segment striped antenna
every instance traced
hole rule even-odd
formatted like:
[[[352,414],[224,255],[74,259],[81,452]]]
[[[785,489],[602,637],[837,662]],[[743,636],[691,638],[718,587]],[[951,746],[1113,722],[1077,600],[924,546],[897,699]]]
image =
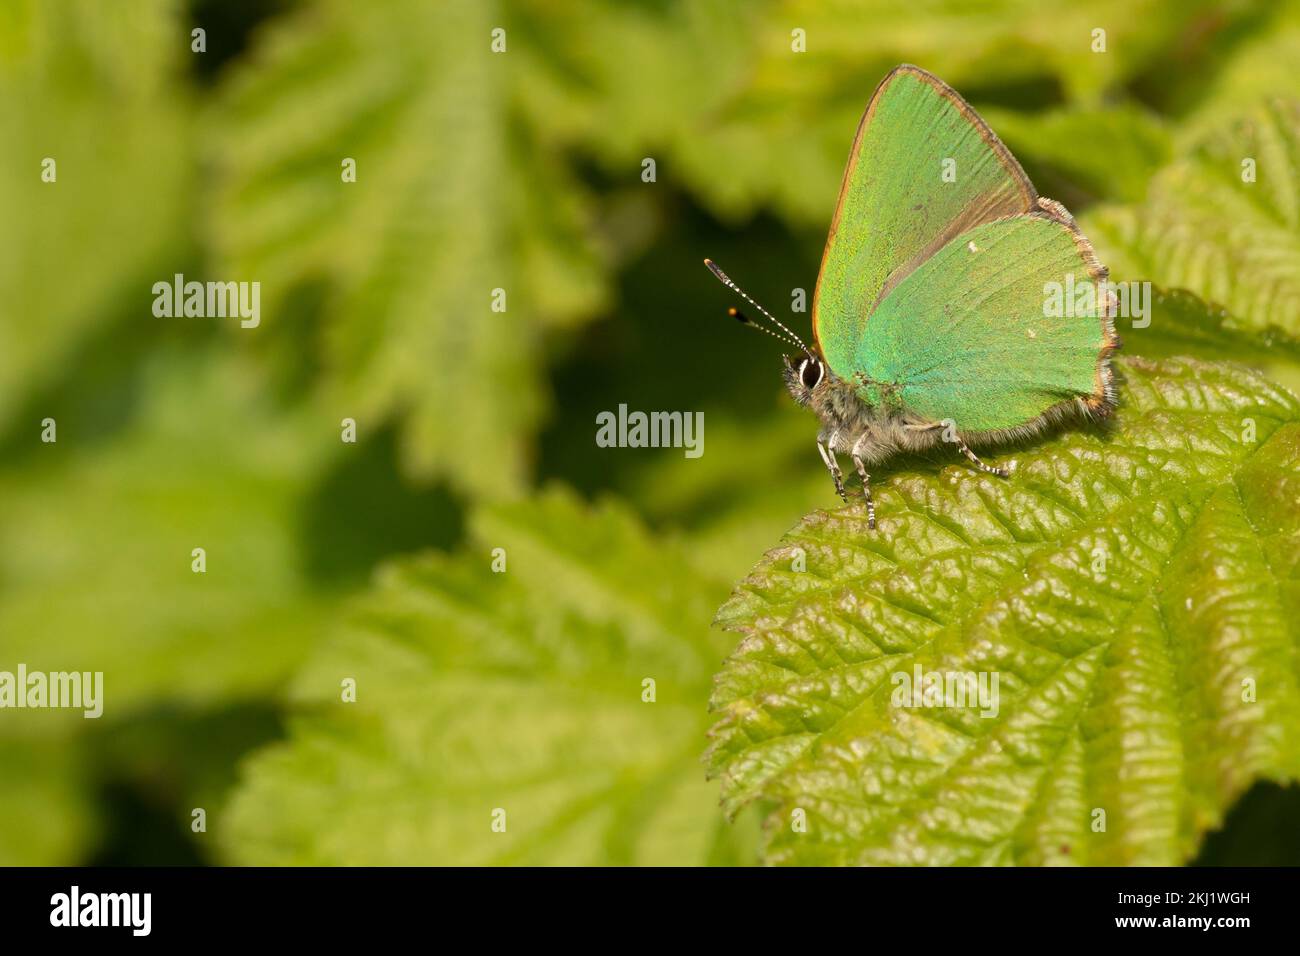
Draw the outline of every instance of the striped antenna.
[[[760,325],[754,322],[747,316],[734,307],[729,307],[727,311],[728,315],[738,320],[742,325],[767,334],[772,337],[785,344],[790,344],[800,348],[799,344],[769,328]]]
[[[800,349],[812,358],[812,353],[800,338],[751,297],[732,280],[710,259],[706,258],[704,262],[711,272],[726,286],[741,296],[785,334],[783,335],[752,322],[735,308],[729,309],[729,314],[746,324],[765,332]]]

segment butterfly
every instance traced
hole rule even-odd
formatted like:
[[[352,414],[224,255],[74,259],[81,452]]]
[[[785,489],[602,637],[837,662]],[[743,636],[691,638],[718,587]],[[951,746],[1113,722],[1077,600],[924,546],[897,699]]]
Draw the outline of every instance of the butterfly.
[[[857,130],[822,259],[812,304],[812,349],[730,280],[710,259],[704,263],[775,326],[758,325],[734,308],[731,315],[798,348],[802,355],[785,357],[784,380],[792,396],[821,419],[817,448],[841,498],[848,499],[837,455],[849,455],[861,480],[870,529],[876,525],[868,468],[903,452],[922,452],[948,442],[980,471],[1008,478],[1008,470],[983,463],[971,449],[1032,437],[1062,420],[1106,418],[1118,404],[1110,358],[1120,344],[1112,323],[1117,304],[1104,267],[1062,203],[1039,196],[1015,157],[957,92],[926,70],[904,64],[891,71],[875,89]]]

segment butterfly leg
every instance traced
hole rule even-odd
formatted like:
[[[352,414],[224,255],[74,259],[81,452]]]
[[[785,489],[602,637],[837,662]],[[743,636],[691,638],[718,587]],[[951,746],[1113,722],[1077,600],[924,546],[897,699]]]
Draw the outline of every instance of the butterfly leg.
[[[959,439],[957,443],[960,451],[979,471],[989,474],[1004,478],[1009,477],[1009,472],[1006,468],[990,466],[981,461],[969,448],[965,443]]]
[[[862,482],[864,497],[868,515],[868,526],[871,531],[876,529],[876,520],[874,502],[869,485],[869,475],[861,458],[855,454],[852,459]]]
[[[843,477],[834,453],[833,448],[829,449],[819,439],[817,446],[826,467],[834,482],[837,494],[847,503],[848,498],[843,483]]]

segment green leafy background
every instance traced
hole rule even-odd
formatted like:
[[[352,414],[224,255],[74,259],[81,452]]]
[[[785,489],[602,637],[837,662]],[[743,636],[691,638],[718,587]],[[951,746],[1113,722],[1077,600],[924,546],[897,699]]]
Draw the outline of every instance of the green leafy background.
[[[939,3],[544,0],[234,0],[11,0],[0,17],[0,668],[104,670],[105,716],[0,710],[0,864],[209,864],[1300,863],[1300,630],[1300,312],[1300,3],[1258,0]],[[774,344],[722,320],[729,296],[699,265],[711,255],[779,315],[813,282],[852,130],[879,77],[904,60],[933,70],[968,96],[1020,158],[1041,192],[1069,204],[1116,278],[1153,282],[1150,325],[1122,323],[1124,408],[1111,428],[1075,430],[999,453],[1016,477],[993,482],[941,456],[895,462],[879,475],[880,532],[866,533],[857,505],[839,506],[813,448],[816,424],[782,396]],[[891,709],[887,673],[902,661],[1005,674],[998,719]],[[152,284],[174,276],[262,282],[262,324],[152,316]],[[596,447],[595,416],[618,407],[705,413],[705,453]],[[192,548],[206,548],[207,573],[191,573]],[[57,420],[58,442],[40,442],[42,419]],[[342,419],[356,419],[358,442],[340,442]],[[40,181],[43,158],[57,159],[57,183]]]

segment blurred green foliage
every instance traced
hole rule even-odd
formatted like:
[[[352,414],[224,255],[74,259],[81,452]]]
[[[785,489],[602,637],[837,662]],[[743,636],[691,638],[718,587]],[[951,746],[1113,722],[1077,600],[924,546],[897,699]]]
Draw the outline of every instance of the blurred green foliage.
[[[726,583],[679,542],[653,539],[625,509],[608,503],[592,509],[554,489],[526,502],[483,508],[472,523],[469,548],[483,560],[429,556],[391,564],[349,624],[295,681],[292,744],[262,752],[248,768],[247,782],[230,809],[226,835],[233,860],[252,864],[383,865],[442,860],[474,864],[697,864],[753,860],[754,827],[732,827],[711,809],[715,787],[703,778],[697,755],[709,719],[701,704],[729,638],[708,626],[714,593]],[[343,675],[357,680],[356,705],[336,707]],[[494,838],[484,825],[496,808],[505,810],[507,827]]]
[[[0,668],[105,670],[106,714],[98,722],[59,712],[0,712],[0,863],[227,862],[747,862],[759,858],[754,820],[727,825],[699,762],[709,681],[735,639],[706,629],[710,612],[782,532],[833,497],[811,446],[815,424],[781,397],[775,349],[718,317],[730,300],[698,262],[710,254],[780,314],[795,287],[811,289],[852,133],[873,86],[897,62],[916,62],[960,89],[1004,137],[1042,191],[1069,204],[1119,279],[1148,278],[1214,302],[1211,312],[1164,292],[1151,329],[1126,336],[1140,352],[1240,358],[1295,386],[1299,268],[1296,103],[1300,84],[1300,3],[1259,0],[819,2],[456,0],[5,1],[0,22]],[[595,447],[594,416],[623,402],[640,409],[704,410],[706,455]],[[152,315],[152,283],[172,277],[261,281],[263,324]],[[1245,860],[1300,814],[1286,790],[1211,840],[1207,860]],[[1261,154],[1258,203],[1227,203],[1217,163],[1249,144]],[[493,846],[487,824],[508,794],[519,842]],[[353,711],[336,702],[340,674],[360,679]],[[659,701],[640,702],[645,670],[658,671]],[[512,561],[505,577],[487,570],[498,545]],[[208,573],[191,573],[191,548],[207,549]],[[357,419],[358,443],[339,441],[344,417]],[[40,442],[42,419],[58,421],[58,443]],[[193,28],[207,29],[207,53],[191,52]],[[43,158],[57,159],[57,183],[41,182]],[[192,808],[207,809],[208,831],[191,831]],[[506,29],[506,53],[491,52],[493,28]],[[507,290],[507,312],[490,310],[494,288]],[[341,182],[343,159],[356,159],[357,182]],[[807,53],[791,52],[793,29],[806,31]],[[545,832],[525,839],[529,806]],[[644,158],[656,159],[656,182],[641,181]]]

